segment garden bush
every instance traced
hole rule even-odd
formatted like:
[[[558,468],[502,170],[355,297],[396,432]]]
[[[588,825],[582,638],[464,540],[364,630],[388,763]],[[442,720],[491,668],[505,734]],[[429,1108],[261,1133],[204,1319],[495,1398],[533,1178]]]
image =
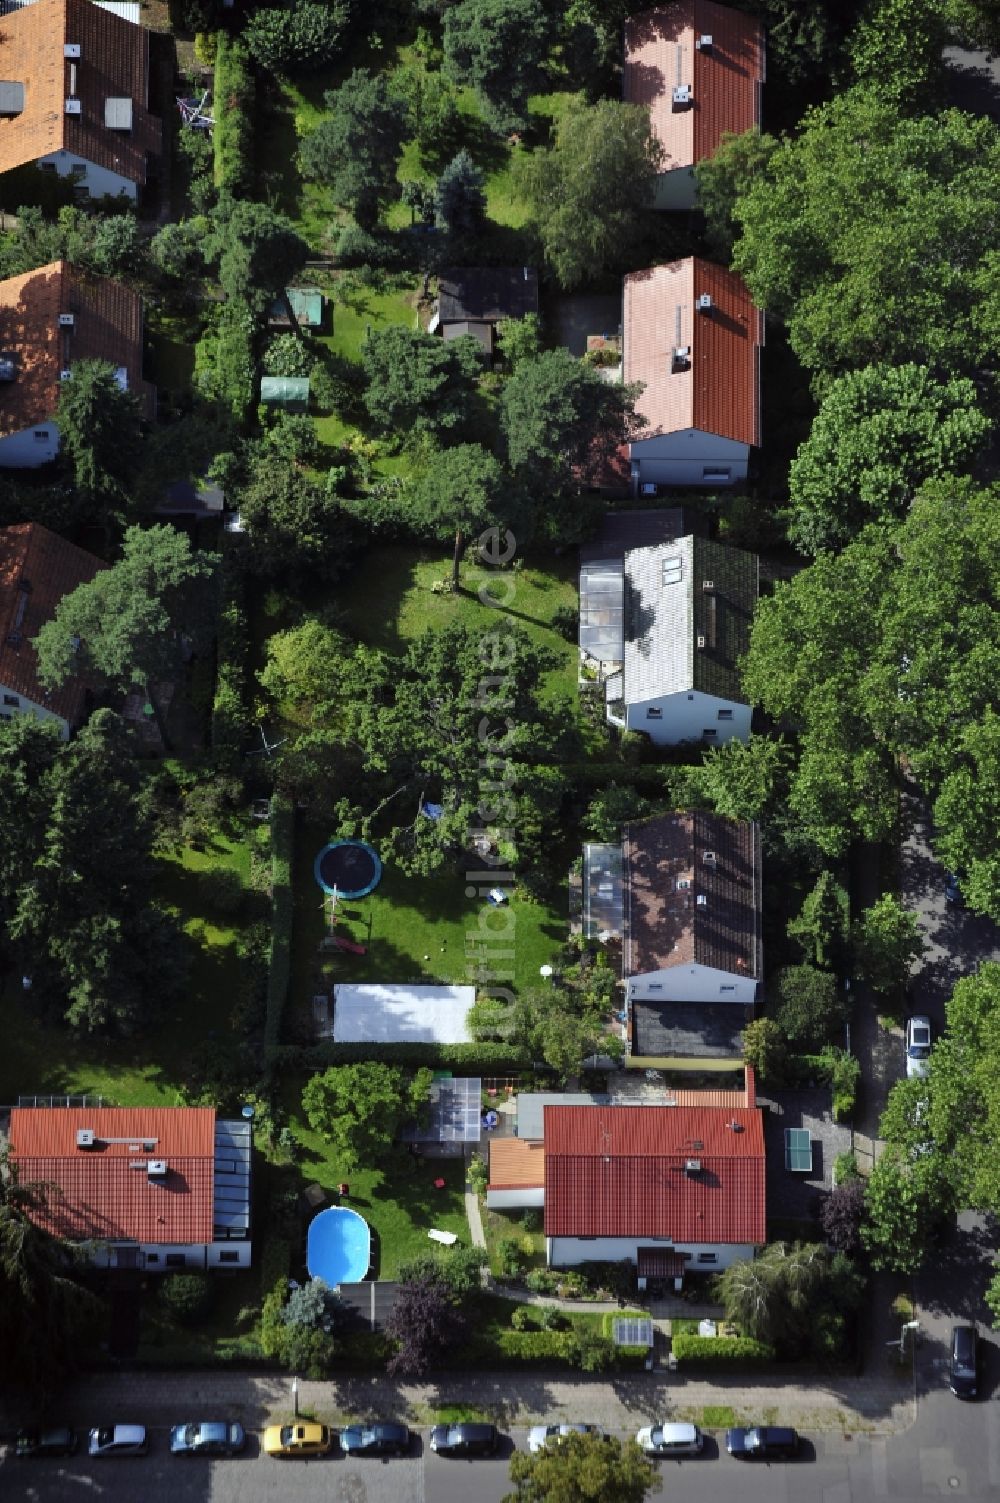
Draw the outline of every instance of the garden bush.
[[[699,1366],[720,1365],[757,1367],[772,1364],[775,1360],[774,1347],[748,1337],[704,1337],[686,1334],[680,1334],[672,1338],[672,1351],[677,1361]]]
[[[571,605],[564,604],[557,607],[552,616],[551,625],[553,630],[570,642],[576,642],[579,631],[579,612],[577,608]]]
[[[263,368],[267,374],[282,377],[309,377],[317,361],[317,353],[307,337],[300,338],[293,333],[278,333],[270,340],[263,358]]]
[[[511,1331],[500,1332],[493,1345],[502,1359],[525,1364],[564,1363],[573,1361],[576,1344],[574,1333],[550,1331]]]
[[[256,82],[248,54],[242,43],[220,32],[216,46],[214,81],[214,124],[212,136],[214,153],[214,180],[217,188],[237,196],[252,196],[254,186],[253,123],[256,117]]]
[[[510,1280],[519,1280],[525,1272],[526,1262],[524,1253],[515,1241],[509,1239],[502,1242],[499,1247],[497,1261],[500,1278]]]
[[[204,1272],[170,1274],[163,1278],[158,1291],[159,1303],[178,1325],[194,1326],[200,1323],[211,1309],[214,1299],[214,1289],[211,1276]]]
[[[256,385],[255,341],[257,334],[256,322],[249,308],[235,301],[217,306],[195,348],[194,385],[201,395],[218,406],[223,416],[241,429],[246,423],[254,397]]]
[[[568,1329],[570,1324],[568,1317],[557,1308],[553,1306],[542,1306],[539,1312],[541,1329],[548,1331],[560,1331]]]
[[[458,1069],[463,1073],[492,1075],[515,1072],[530,1062],[530,1050],[511,1043],[469,1043],[445,1045],[426,1043],[398,1043],[373,1046],[368,1043],[338,1043],[328,1042],[304,1048],[289,1046],[281,1052],[281,1063],[291,1068],[304,1068],[310,1071],[321,1070],[330,1066],[375,1058],[381,1062]]]
[[[285,5],[257,6],[246,23],[244,38],[260,66],[274,72],[288,75],[314,72],[327,66],[336,59],[348,17],[348,7],[340,0],[291,0]]]
[[[349,225],[340,231],[335,244],[335,259],[340,267],[378,271],[397,270],[404,266],[406,257],[399,241],[391,233],[384,231],[372,232],[355,225]]]
[[[860,1061],[846,1050],[830,1047],[823,1051],[823,1058],[828,1069],[832,1094],[832,1114],[835,1121],[841,1121],[852,1114],[856,1103],[857,1091],[860,1079]]]
[[[539,1325],[533,1310],[530,1306],[520,1306],[512,1312],[511,1321],[512,1328],[517,1331],[539,1330]]]

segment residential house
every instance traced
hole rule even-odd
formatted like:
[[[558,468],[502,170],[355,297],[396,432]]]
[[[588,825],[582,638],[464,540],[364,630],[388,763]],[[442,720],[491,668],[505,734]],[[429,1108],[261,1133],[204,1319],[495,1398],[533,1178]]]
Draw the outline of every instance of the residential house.
[[[692,210],[697,204],[696,165],[714,155],[725,134],[741,134],[760,125],[762,88],[765,77],[765,50],[763,29],[758,21],[745,13],[704,0],[680,0],[675,4],[630,16],[625,23],[623,99],[649,108],[653,134],[664,152],[656,189],[655,207],[666,210]]]
[[[533,267],[481,267],[477,268],[456,268],[443,271],[440,277],[437,307],[429,326],[429,333],[439,332],[445,340],[468,336],[476,338],[491,361],[496,349],[496,326],[500,321],[538,313],[538,273]]]
[[[741,279],[735,273],[693,256],[625,276],[623,381],[642,385],[635,411],[647,420],[629,446],[632,494],[653,494],[661,486],[723,488],[746,480],[751,450],[761,444],[760,354],[764,341],[764,320]]]
[[[526,1141],[518,1137],[496,1137],[489,1141],[489,1178],[486,1196],[487,1210],[508,1211],[518,1209],[536,1209],[544,1206],[545,1168],[545,1150],[542,1141]]]
[[[143,307],[140,295],[113,279],[91,276],[63,261],[58,261],[0,282],[0,468],[35,468],[56,458],[60,440],[55,417],[62,383],[72,379],[73,368],[79,361],[102,360],[114,366],[119,386],[138,395],[143,415],[151,418],[155,411],[155,389],[142,378],[143,342]]]
[[[751,708],[741,688],[739,664],[748,649],[751,623],[759,592],[758,556],[693,535],[658,544],[598,558],[599,545],[591,545],[582,557],[580,577],[580,642],[582,674],[604,692],[607,720],[623,729],[644,733],[658,746],[697,741],[712,745],[750,738]]]
[[[0,530],[0,719],[9,719],[24,712],[57,723],[62,740],[68,739],[71,729],[81,721],[87,687],[81,679],[73,676],[57,689],[45,689],[37,678],[37,657],[31,642],[45,623],[51,620],[61,599],[80,585],[91,581],[105,565],[93,556],[38,524],[23,523]]]
[[[135,200],[162,153],[162,123],[149,109],[149,31],[90,0],[37,0],[0,17],[0,173],[31,163],[70,179],[79,195],[92,198],[123,196]]]
[[[544,1112],[544,1226],[548,1264],[562,1268],[588,1261],[629,1261],[636,1265],[640,1284],[652,1277],[680,1281],[686,1272],[714,1272],[753,1256],[755,1248],[765,1242],[765,1155],[762,1113],[754,1107],[608,1106],[552,1106]]]
[[[153,1274],[178,1269],[247,1268],[251,1264],[250,1213],[251,1132],[249,1121],[218,1119],[214,1108],[151,1108],[31,1107],[11,1110],[9,1131],[10,1151],[20,1184],[48,1186],[41,1205],[28,1209],[32,1220],[46,1232],[87,1249],[96,1267],[140,1269]]]

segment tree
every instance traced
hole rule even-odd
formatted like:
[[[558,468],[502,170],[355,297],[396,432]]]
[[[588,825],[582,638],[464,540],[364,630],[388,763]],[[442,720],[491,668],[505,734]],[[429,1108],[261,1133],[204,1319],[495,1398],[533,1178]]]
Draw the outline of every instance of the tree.
[[[365,405],[373,421],[384,431],[399,434],[433,434],[454,437],[471,425],[475,381],[482,371],[482,348],[469,336],[446,342],[422,331],[393,325],[369,332],[361,351],[366,378]]]
[[[848,1019],[848,1003],[833,974],[808,965],[798,965],[782,969],[775,978],[774,995],[777,1005],[777,1019],[788,1040],[806,1050],[816,1049],[829,1040],[835,1031]]]
[[[942,54],[949,32],[947,18],[937,0],[871,0],[850,40],[850,55],[856,78],[862,83],[877,89],[880,97],[901,109],[922,113],[943,92],[944,64]]]
[[[705,800],[715,811],[732,819],[765,820],[774,816],[787,797],[788,775],[792,759],[790,746],[779,736],[752,735],[747,743],[733,739],[720,748],[711,748],[701,764],[692,769],[692,786],[688,797]]]
[[[310,1078],[303,1091],[302,1101],[310,1125],[334,1146],[342,1170],[347,1173],[358,1164],[373,1162],[383,1157],[403,1123],[418,1114],[430,1095],[431,1071],[425,1068],[409,1074],[400,1068],[371,1061],[331,1068]]]
[[[823,1232],[828,1244],[837,1250],[846,1254],[855,1254],[861,1247],[861,1227],[865,1213],[866,1198],[864,1181],[859,1177],[852,1177],[834,1186],[823,1200],[820,1215]]]
[[[284,216],[263,203],[226,197],[219,205],[213,229],[206,246],[207,259],[218,262],[219,282],[229,299],[247,304],[258,318],[263,318],[273,300],[279,297],[284,301],[287,315],[294,328],[297,324],[286,290],[301,269],[309,253],[309,247]]]
[[[394,92],[387,76],[358,69],[337,89],[323,96],[327,115],[301,145],[300,154],[304,175],[329,186],[335,203],[352,211],[359,224],[370,229],[376,225],[382,204],[396,193],[396,172],[408,126],[404,103]]]
[[[463,148],[447,165],[438,179],[434,189],[434,214],[437,227],[457,243],[468,242],[483,228],[486,212],[485,178],[482,171],[474,162],[468,151]]]
[[[152,683],[178,677],[183,669],[184,639],[196,646],[207,637],[211,615],[207,586],[214,572],[214,557],[192,552],[187,537],[167,525],[127,529],[120,560],[63,597],[34,640],[39,681],[47,688],[56,688],[75,675],[93,677],[120,694],[139,684],[160,718]]]
[[[262,451],[252,463],[249,478],[237,491],[241,517],[250,541],[248,563],[252,572],[263,578],[289,580],[300,587],[318,579],[329,583],[340,579],[356,557],[358,526],[336,494],[320,486],[310,475],[276,451]]]
[[[436,453],[426,469],[418,476],[408,499],[408,511],[441,540],[454,535],[452,589],[458,591],[460,559],[469,533],[482,531],[496,516],[503,479],[500,467],[492,455],[478,444],[462,444]]]
[[[562,1438],[557,1446],[549,1444],[537,1453],[513,1452],[510,1463],[510,1474],[513,1490],[504,1496],[503,1503],[588,1503],[637,1503],[662,1489],[662,1477],[634,1440],[621,1441],[616,1437],[573,1433]]]
[[[613,782],[594,796],[589,805],[584,820],[584,831],[592,840],[604,842],[618,842],[621,838],[623,825],[630,821],[646,817],[654,812],[651,802],[641,794],[635,786],[630,784],[620,785]]]
[[[705,235],[708,246],[717,259],[728,264],[739,229],[734,217],[735,205],[762,172],[766,171],[772,155],[779,145],[776,138],[755,128],[738,135],[724,134],[714,154],[699,161],[694,169],[698,195],[698,204],[705,218]]]
[[[554,147],[518,158],[518,170],[547,261],[561,286],[566,290],[627,268],[646,214],[652,207],[656,178],[662,162],[662,148],[652,132],[648,108],[604,99],[591,107],[574,101],[559,119]]]
[[[309,711],[336,699],[339,664],[349,651],[347,641],[339,632],[310,617],[298,626],[272,634],[267,640],[265,665],[258,677],[262,687],[281,709],[285,718],[308,722]]]
[[[849,928],[849,903],[848,894],[829,869],[825,869],[805,899],[797,917],[788,922],[787,935],[798,943],[807,962],[820,968],[836,968],[842,957]]]
[[[553,10],[541,0],[461,0],[444,13],[443,40],[446,73],[457,85],[477,88],[486,106],[487,117],[498,133],[505,134],[523,128],[527,120],[529,96],[545,89],[545,59],[554,38],[556,22]]]
[[[139,401],[135,393],[123,388],[112,365],[104,361],[79,361],[72,366],[72,379],[61,383],[55,417],[59,432],[61,450],[71,466],[75,483],[91,502],[113,512],[124,510],[130,482],[138,462],[141,437]]]
[[[426,1277],[443,1281],[457,1298],[465,1298],[481,1288],[483,1269],[488,1266],[488,1257],[485,1248],[457,1245],[447,1249],[445,1256],[424,1255],[401,1266],[398,1272],[398,1280],[403,1283]]]
[[[858,534],[866,523],[904,514],[919,486],[932,477],[960,472],[986,440],[991,424],[978,406],[973,381],[959,376],[941,380],[925,367],[909,364],[898,367],[879,365],[841,375],[829,384],[808,438],[793,461],[789,474],[789,492],[793,508],[788,536],[807,555],[841,547]]]
[[[852,945],[857,969],[875,991],[884,994],[895,992],[904,981],[914,961],[920,957],[925,947],[915,914],[903,906],[894,894],[886,893],[862,913],[852,932]]]
[[[467,1331],[467,1322],[454,1293],[440,1276],[424,1272],[399,1284],[395,1300],[385,1322],[385,1335],[399,1345],[385,1366],[389,1377],[413,1379],[422,1377],[442,1358],[459,1344]]]
[[[743,1031],[743,1057],[747,1064],[752,1067],[760,1079],[775,1084],[781,1084],[787,1062],[788,1046],[783,1030],[775,1020],[764,1017],[749,1022]]]
[[[249,15],[242,35],[255,61],[265,69],[292,76],[323,69],[336,59],[349,17],[349,7],[341,0],[291,0],[287,5],[258,7]]]
[[[733,1263],[715,1279],[716,1294],[724,1305],[727,1318],[738,1326],[741,1333],[776,1346],[780,1356],[793,1357],[808,1352],[825,1359],[843,1357],[846,1334],[846,1316],[860,1304],[864,1284],[850,1260],[819,1243],[776,1243],[768,1244],[756,1258]]]
[[[988,706],[980,722],[962,728],[956,762],[952,770],[944,777],[933,810],[936,849],[950,871],[962,871],[962,897],[971,909],[1000,921],[1000,851],[995,834],[1000,825],[1000,717]]]
[[[500,320],[496,326],[496,338],[499,351],[510,371],[515,371],[522,361],[535,359],[541,353],[541,324],[537,314],[529,313],[519,319],[509,318]]]
[[[594,459],[595,448],[614,452],[637,426],[634,411],[636,388],[604,382],[598,372],[560,348],[520,360],[506,383],[501,398],[501,419],[511,468],[529,484],[533,494],[548,497],[571,486],[575,472]]]
[[[893,1145],[889,1145],[875,1164],[866,1182],[865,1201],[866,1218],[861,1228],[861,1239],[869,1254],[874,1268],[909,1274],[919,1271],[933,1247],[948,1215],[952,1213],[956,1204],[949,1174],[937,1154],[907,1158]]]
[[[808,113],[801,133],[782,141],[762,173],[740,195],[733,211],[742,231],[733,258],[757,303],[787,320],[791,345],[805,367],[826,377],[867,364],[913,362],[947,371],[975,373],[989,357],[988,313],[997,306],[999,271],[990,207],[1000,190],[1000,129],[987,119],[956,110],[907,118],[879,98],[877,90],[856,89]]]

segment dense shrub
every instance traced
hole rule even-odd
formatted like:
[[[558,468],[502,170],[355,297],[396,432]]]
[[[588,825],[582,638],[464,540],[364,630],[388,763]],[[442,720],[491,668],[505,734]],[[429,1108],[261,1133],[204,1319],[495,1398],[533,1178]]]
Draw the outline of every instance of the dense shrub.
[[[535,1330],[539,1330],[539,1323],[535,1317],[534,1310],[529,1306],[520,1306],[513,1311],[511,1318],[511,1325],[514,1330],[520,1332]]]
[[[579,631],[579,612],[577,608],[571,605],[564,604],[557,607],[552,616],[551,625],[553,630],[570,642],[576,642]]]
[[[233,553],[226,550],[219,570],[220,600],[217,639],[216,685],[211,718],[211,744],[217,762],[229,766],[238,766],[250,717],[247,700],[249,671],[248,656],[250,637],[246,607],[244,577]]]
[[[691,1365],[703,1365],[763,1366],[775,1362],[775,1350],[768,1344],[745,1337],[704,1337],[686,1334],[680,1334],[672,1338],[672,1352],[678,1361]]]
[[[292,333],[280,333],[271,338],[263,358],[263,369],[269,375],[284,377],[309,377],[316,363],[317,355],[308,338],[301,338]]]
[[[340,0],[292,0],[289,4],[258,7],[247,21],[243,36],[259,66],[277,73],[296,74],[318,71],[335,60],[348,17],[348,7]]]
[[[335,257],[339,266],[346,268],[370,268],[380,270],[392,270],[400,268],[405,263],[405,252],[399,240],[389,232],[382,230],[370,231],[356,225],[350,225],[343,228],[338,235],[335,244]]]
[[[500,1331],[494,1345],[501,1358],[518,1363],[531,1364],[572,1362],[575,1350],[575,1338],[573,1332],[537,1331]]]
[[[219,306],[195,349],[194,385],[206,399],[216,404],[239,428],[245,424],[255,395],[256,377],[255,343],[257,332],[255,320],[249,308],[234,301]]]
[[[530,1063],[529,1051],[509,1042],[492,1044],[480,1042],[446,1045],[423,1043],[397,1043],[381,1045],[366,1043],[322,1043],[304,1049],[291,1047],[283,1049],[280,1057],[282,1064],[314,1070],[334,1065],[376,1058],[381,1062],[459,1069],[463,1073],[498,1074],[519,1069]]]
[[[171,1274],[165,1277],[160,1285],[158,1295],[160,1304],[179,1325],[192,1326],[199,1324],[207,1314],[213,1304],[214,1290],[211,1278],[206,1272]]]
[[[216,188],[240,196],[251,196],[254,187],[253,124],[256,114],[256,84],[248,54],[242,43],[220,32],[216,47],[214,85],[214,125],[213,129],[214,179]]]
[[[293,910],[292,870],[294,841],[294,806],[286,795],[276,794],[271,804],[272,863],[272,934],[265,1029],[265,1052],[268,1069],[273,1068],[275,1050],[280,1038],[282,1020],[290,983]]]

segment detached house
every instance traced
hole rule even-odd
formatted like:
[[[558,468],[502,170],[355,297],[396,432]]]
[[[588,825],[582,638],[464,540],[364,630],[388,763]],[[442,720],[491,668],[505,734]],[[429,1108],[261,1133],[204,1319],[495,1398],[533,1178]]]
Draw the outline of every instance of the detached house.
[[[765,1242],[765,1152],[761,1112],[753,1107],[634,1106],[546,1106],[545,1111],[544,1182],[544,1226],[548,1264],[568,1267],[587,1260],[635,1262],[641,1288],[650,1277],[679,1281],[686,1272],[713,1272],[753,1255],[755,1247]]]
[[[152,417],[155,410],[155,389],[142,378],[143,334],[143,308],[140,296],[119,282],[85,273],[60,260],[24,274],[0,281],[0,468],[33,468],[55,459],[59,446],[59,431],[54,419],[62,384],[72,379],[74,365],[81,360],[103,360],[114,366],[119,386],[138,395],[144,416]]]
[[[764,343],[764,320],[738,275],[694,256],[624,277],[623,332],[623,380],[643,386],[635,408],[647,423],[629,446],[632,493],[654,494],[659,486],[723,488],[746,480],[751,449],[761,445],[760,351]]]
[[[86,1245],[97,1267],[166,1272],[175,1269],[207,1269],[251,1266],[250,1199],[251,1133],[248,1121],[217,1119],[214,1108],[35,1108],[12,1109],[9,1132],[11,1154],[21,1185],[43,1184],[48,1188],[41,1205],[28,1210],[32,1220],[45,1231],[68,1242]]]
[[[37,658],[31,641],[54,613],[62,598],[83,583],[89,583],[105,565],[93,556],[38,524],[25,523],[0,530],[0,720],[25,713],[56,722],[64,741],[82,717],[87,686],[77,677],[70,678],[58,689],[46,690],[37,679]]]
[[[495,353],[496,327],[501,321],[538,313],[538,276],[534,267],[513,267],[455,268],[443,271],[440,277],[437,308],[429,324],[429,333],[440,333],[446,341],[470,335],[479,342],[490,361]]]
[[[751,624],[758,594],[758,556],[695,536],[688,536],[599,558],[600,545],[591,545],[584,553],[580,576],[580,646],[583,669],[603,687],[608,721],[625,729],[644,733],[658,746],[694,741],[720,745],[731,739],[748,740],[752,715],[740,683],[739,662],[748,649]]]
[[[38,0],[0,17],[0,173],[30,163],[71,179],[80,195],[97,198],[109,195],[136,198],[162,151],[162,124],[149,110],[149,35],[146,29],[89,0]]]
[[[657,209],[688,210],[695,208],[698,194],[693,167],[714,155],[725,133],[740,134],[760,125],[762,87],[765,77],[765,46],[761,23],[744,13],[704,0],[680,0],[675,4],[631,16],[625,23],[623,94],[625,102],[648,106],[653,134],[664,150],[655,201]]]

